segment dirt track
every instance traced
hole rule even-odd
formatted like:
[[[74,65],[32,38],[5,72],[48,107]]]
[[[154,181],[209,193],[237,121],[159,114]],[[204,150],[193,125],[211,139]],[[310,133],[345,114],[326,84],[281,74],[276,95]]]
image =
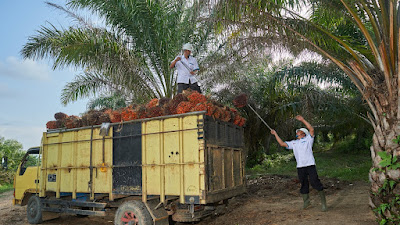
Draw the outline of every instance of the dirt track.
[[[292,177],[278,176],[266,176],[248,181],[248,193],[230,200],[228,206],[221,215],[217,215],[207,218],[197,225],[254,225],[256,224],[303,225],[371,225],[376,224],[373,214],[368,206],[368,195],[369,185],[365,182],[358,182],[352,183],[339,181],[334,179],[321,179],[326,189],[329,211],[324,213],[320,211],[320,206],[318,196],[315,191],[311,191],[311,201],[313,206],[307,210],[299,210],[302,204],[302,200],[298,191],[299,187],[297,179]],[[0,224],[28,224],[25,213],[26,207],[15,207],[11,205],[12,192],[6,192],[0,198]],[[113,224],[113,211],[110,211],[106,217],[97,217],[77,218],[76,216],[64,215],[56,219],[44,222],[43,224],[53,225],[60,224],[70,225],[109,224]]]

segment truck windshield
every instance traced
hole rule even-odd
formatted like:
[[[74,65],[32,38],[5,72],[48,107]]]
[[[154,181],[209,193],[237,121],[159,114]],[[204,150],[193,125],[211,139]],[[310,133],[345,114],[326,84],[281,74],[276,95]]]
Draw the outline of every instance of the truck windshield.
[[[40,165],[40,160],[39,155],[40,149],[38,148],[30,148],[27,152],[23,158],[21,163],[21,167],[19,175],[23,175],[25,172],[27,167],[37,166]]]

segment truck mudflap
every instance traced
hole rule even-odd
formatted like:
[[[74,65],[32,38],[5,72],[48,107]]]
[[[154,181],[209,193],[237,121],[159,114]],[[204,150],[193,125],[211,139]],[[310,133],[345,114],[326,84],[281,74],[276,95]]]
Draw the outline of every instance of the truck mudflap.
[[[60,200],[54,199],[41,199],[42,207],[43,211],[59,213],[75,214],[79,215],[102,216],[106,216],[105,212],[104,208],[105,208],[107,204],[105,203],[92,202],[78,201]],[[81,208],[94,208],[97,210],[88,210],[78,209]]]
[[[185,223],[190,222],[197,222],[201,220],[203,218],[209,216],[213,214],[215,209],[213,208],[209,208],[205,207],[202,205],[198,205],[193,207],[195,208],[194,209],[192,213],[190,209],[176,209],[175,213],[172,216],[172,220],[177,222],[181,222]]]
[[[151,216],[153,220],[153,225],[168,225],[169,223],[168,219],[169,217],[168,213],[167,212],[164,207],[164,205],[159,202],[159,199],[153,199],[146,202],[144,202],[144,203]]]

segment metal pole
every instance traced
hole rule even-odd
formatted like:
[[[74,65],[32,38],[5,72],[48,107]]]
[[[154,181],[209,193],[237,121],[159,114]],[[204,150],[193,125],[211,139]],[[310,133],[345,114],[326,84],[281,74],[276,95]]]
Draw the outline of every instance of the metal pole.
[[[253,111],[265,125],[271,130],[273,129],[261,118],[261,116],[248,104],[247,104],[252,111],[253,109]]]

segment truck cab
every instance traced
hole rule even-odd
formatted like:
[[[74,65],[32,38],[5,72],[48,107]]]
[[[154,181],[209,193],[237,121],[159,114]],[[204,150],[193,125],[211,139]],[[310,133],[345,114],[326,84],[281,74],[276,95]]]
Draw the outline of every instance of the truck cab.
[[[22,159],[15,176],[14,181],[14,194],[13,205],[22,205],[20,206],[26,205],[29,199],[32,194],[38,193],[39,188],[38,183],[39,185],[39,173],[40,151],[40,147],[34,147],[29,149]]]

